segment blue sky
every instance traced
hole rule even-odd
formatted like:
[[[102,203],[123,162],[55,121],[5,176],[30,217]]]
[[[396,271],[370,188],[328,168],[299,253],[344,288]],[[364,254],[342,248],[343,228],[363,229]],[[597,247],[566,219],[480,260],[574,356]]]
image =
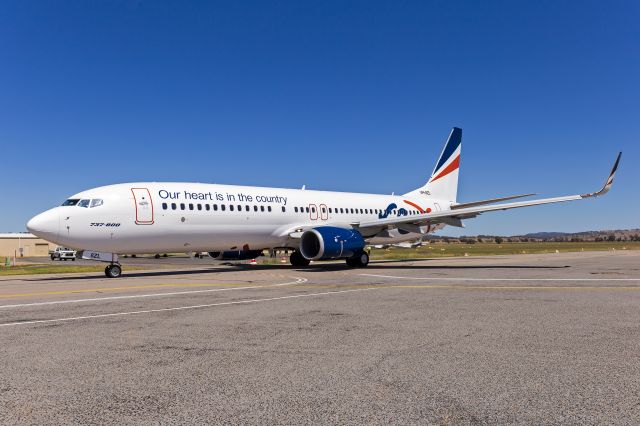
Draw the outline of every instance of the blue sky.
[[[639,2],[551,1],[520,2],[506,1],[321,1],[234,2],[130,1],[8,1],[0,4],[0,231],[22,231],[29,217],[61,202],[70,194],[99,185],[130,181],[192,181],[290,187],[377,193],[406,192],[422,185],[429,175],[452,125],[464,128],[459,200],[466,201],[529,192],[550,196],[592,191],[601,186],[618,150],[625,151],[615,186],[605,199],[487,214],[468,222],[464,234],[516,234],[537,231],[564,231],[640,227],[639,169],[640,113]],[[445,234],[460,234],[449,227]]]

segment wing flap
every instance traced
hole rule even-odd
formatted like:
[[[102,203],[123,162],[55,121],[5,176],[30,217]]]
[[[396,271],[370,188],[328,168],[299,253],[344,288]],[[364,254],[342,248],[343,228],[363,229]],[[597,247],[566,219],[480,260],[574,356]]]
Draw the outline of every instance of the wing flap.
[[[491,204],[498,202],[506,201],[514,199],[527,197],[532,196],[538,194],[532,193],[526,194],[510,196],[490,199],[464,203],[455,204],[451,206],[451,210],[455,210],[465,208],[478,206],[482,205]]]

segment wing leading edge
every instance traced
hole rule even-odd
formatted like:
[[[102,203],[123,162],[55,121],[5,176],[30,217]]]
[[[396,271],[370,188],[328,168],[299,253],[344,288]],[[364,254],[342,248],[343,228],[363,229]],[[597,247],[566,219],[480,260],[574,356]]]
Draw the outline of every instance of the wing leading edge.
[[[417,225],[439,223],[456,223],[463,219],[471,218],[483,213],[488,212],[555,203],[571,201],[600,196],[608,192],[613,183],[614,176],[619,164],[621,156],[620,152],[609,175],[602,188],[596,192],[579,195],[574,195],[508,203],[490,205],[486,205],[485,202],[467,203],[460,205],[454,205],[452,210],[437,212],[433,213],[399,217],[358,223],[354,223],[353,226],[363,230],[368,229],[383,228],[405,224],[415,224]],[[504,199],[520,198],[518,197],[505,197]],[[502,199],[495,199],[492,201],[498,201]],[[477,203],[483,203],[481,206]]]

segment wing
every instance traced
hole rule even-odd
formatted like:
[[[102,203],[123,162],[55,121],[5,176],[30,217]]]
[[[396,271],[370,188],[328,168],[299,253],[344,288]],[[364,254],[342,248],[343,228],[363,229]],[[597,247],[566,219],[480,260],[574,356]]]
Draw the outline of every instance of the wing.
[[[525,207],[571,201],[600,196],[608,192],[613,183],[613,179],[621,158],[621,153],[619,153],[614,165],[604,185],[599,191],[591,193],[533,200],[490,205],[485,205],[489,202],[501,201],[496,199],[477,202],[465,203],[461,205],[454,205],[451,210],[408,216],[354,223],[351,225],[360,230],[363,235],[370,236],[386,228],[400,226],[414,229],[416,233],[421,231],[420,225],[444,223],[454,226],[462,226],[462,219],[472,218],[486,212],[505,210]],[[511,199],[517,197],[505,197],[502,199]]]

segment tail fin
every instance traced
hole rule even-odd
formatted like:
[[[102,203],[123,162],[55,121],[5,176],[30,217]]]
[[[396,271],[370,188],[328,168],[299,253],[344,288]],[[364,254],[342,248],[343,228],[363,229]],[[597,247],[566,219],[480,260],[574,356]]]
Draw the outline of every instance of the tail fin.
[[[449,136],[431,176],[427,183],[424,186],[404,195],[411,196],[426,196],[455,203],[457,198],[458,179],[461,150],[462,129],[454,127]]]

